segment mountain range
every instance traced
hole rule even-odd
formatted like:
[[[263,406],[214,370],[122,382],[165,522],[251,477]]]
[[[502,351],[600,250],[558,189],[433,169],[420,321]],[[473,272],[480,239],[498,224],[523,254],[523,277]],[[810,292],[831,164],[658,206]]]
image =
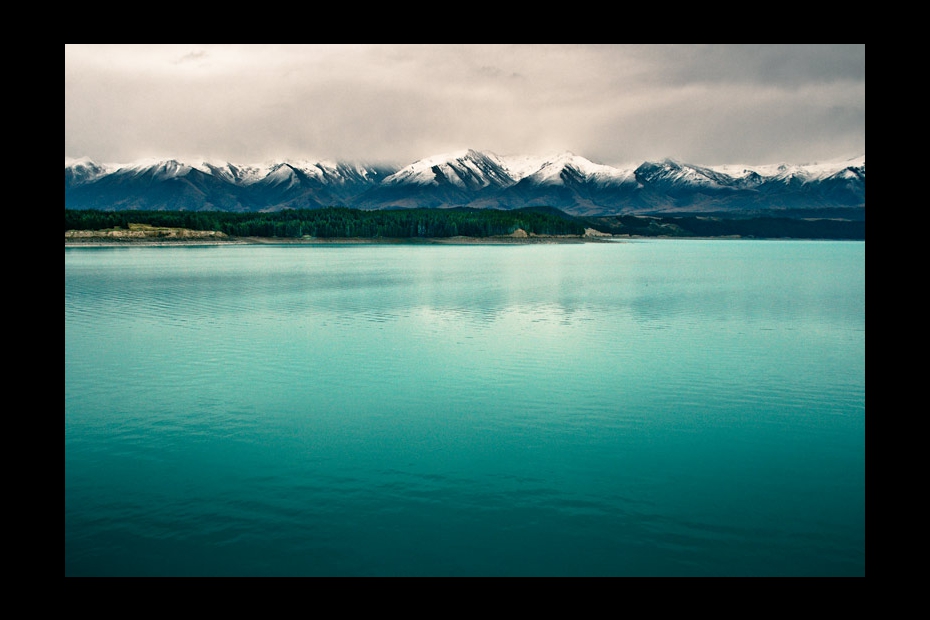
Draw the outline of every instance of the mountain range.
[[[864,220],[865,196],[865,156],[814,164],[733,165],[701,166],[667,159],[622,169],[600,164],[568,152],[545,156],[501,156],[471,149],[425,158],[404,167],[329,161],[319,162],[292,160],[253,165],[213,162],[189,163],[176,160],[142,161],[129,164],[103,164],[86,159],[65,159],[65,208],[111,210],[216,210],[242,212],[337,206],[371,210],[381,209],[466,207],[510,209],[545,205],[578,216],[704,214],[735,217],[774,213],[789,217],[832,216]]]

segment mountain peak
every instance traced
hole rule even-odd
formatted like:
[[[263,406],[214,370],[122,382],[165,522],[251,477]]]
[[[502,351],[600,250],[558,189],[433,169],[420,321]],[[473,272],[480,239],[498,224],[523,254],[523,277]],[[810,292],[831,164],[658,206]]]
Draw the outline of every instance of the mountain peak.
[[[605,215],[636,213],[720,212],[864,207],[864,154],[820,163],[798,164],[699,166],[673,158],[622,168],[598,164],[567,150],[546,155],[497,155],[493,152],[467,148],[428,157],[401,168],[335,161],[283,160],[248,166],[218,161],[193,165],[177,159],[143,160],[124,165],[100,164],[87,157],[65,159],[65,203],[67,209],[210,209],[248,211],[344,206],[368,209],[465,206],[481,208],[516,208],[545,205],[574,214]]]

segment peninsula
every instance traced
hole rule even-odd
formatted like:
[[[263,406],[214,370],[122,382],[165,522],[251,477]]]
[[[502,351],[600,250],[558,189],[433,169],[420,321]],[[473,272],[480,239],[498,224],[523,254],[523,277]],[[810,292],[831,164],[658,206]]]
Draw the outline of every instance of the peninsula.
[[[170,227],[156,227],[144,224],[130,224],[128,229],[115,228],[102,230],[65,230],[65,246],[161,245],[282,244],[292,245],[341,244],[518,244],[602,242],[613,236],[588,228],[583,235],[543,235],[529,234],[520,228],[510,234],[481,237],[458,236],[442,237],[375,238],[357,237],[325,238],[306,236],[301,238],[248,236],[244,237],[230,236],[220,231],[203,231]]]

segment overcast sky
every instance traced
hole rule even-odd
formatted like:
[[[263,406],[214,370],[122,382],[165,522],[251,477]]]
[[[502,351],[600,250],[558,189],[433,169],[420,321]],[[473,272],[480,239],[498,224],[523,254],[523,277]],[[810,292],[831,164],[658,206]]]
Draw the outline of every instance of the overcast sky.
[[[700,45],[430,44],[383,45],[65,45],[65,157],[88,157],[102,163],[126,163],[145,158],[207,159],[246,164],[286,159],[339,160],[405,165],[426,157],[467,148],[490,151],[502,156],[570,151],[598,163],[620,166],[671,157],[694,165],[804,163],[863,155],[865,151],[865,44]]]

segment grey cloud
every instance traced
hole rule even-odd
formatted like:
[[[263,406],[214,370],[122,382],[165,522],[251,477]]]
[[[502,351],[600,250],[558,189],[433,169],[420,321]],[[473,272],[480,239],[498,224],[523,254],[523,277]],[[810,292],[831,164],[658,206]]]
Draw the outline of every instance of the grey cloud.
[[[151,156],[205,156],[245,163],[288,157],[378,160],[402,164],[449,150],[476,148],[511,154],[568,149],[601,163],[616,164],[668,155],[702,163],[771,163],[770,158],[809,160],[864,152],[864,45],[317,45],[65,46],[65,157],[87,156],[104,161],[122,161]]]
[[[773,86],[798,86],[806,83],[842,80],[865,81],[865,44],[711,44],[707,45],[662,45],[637,47],[635,54],[644,59],[656,79],[673,83],[714,82],[737,82]]]

